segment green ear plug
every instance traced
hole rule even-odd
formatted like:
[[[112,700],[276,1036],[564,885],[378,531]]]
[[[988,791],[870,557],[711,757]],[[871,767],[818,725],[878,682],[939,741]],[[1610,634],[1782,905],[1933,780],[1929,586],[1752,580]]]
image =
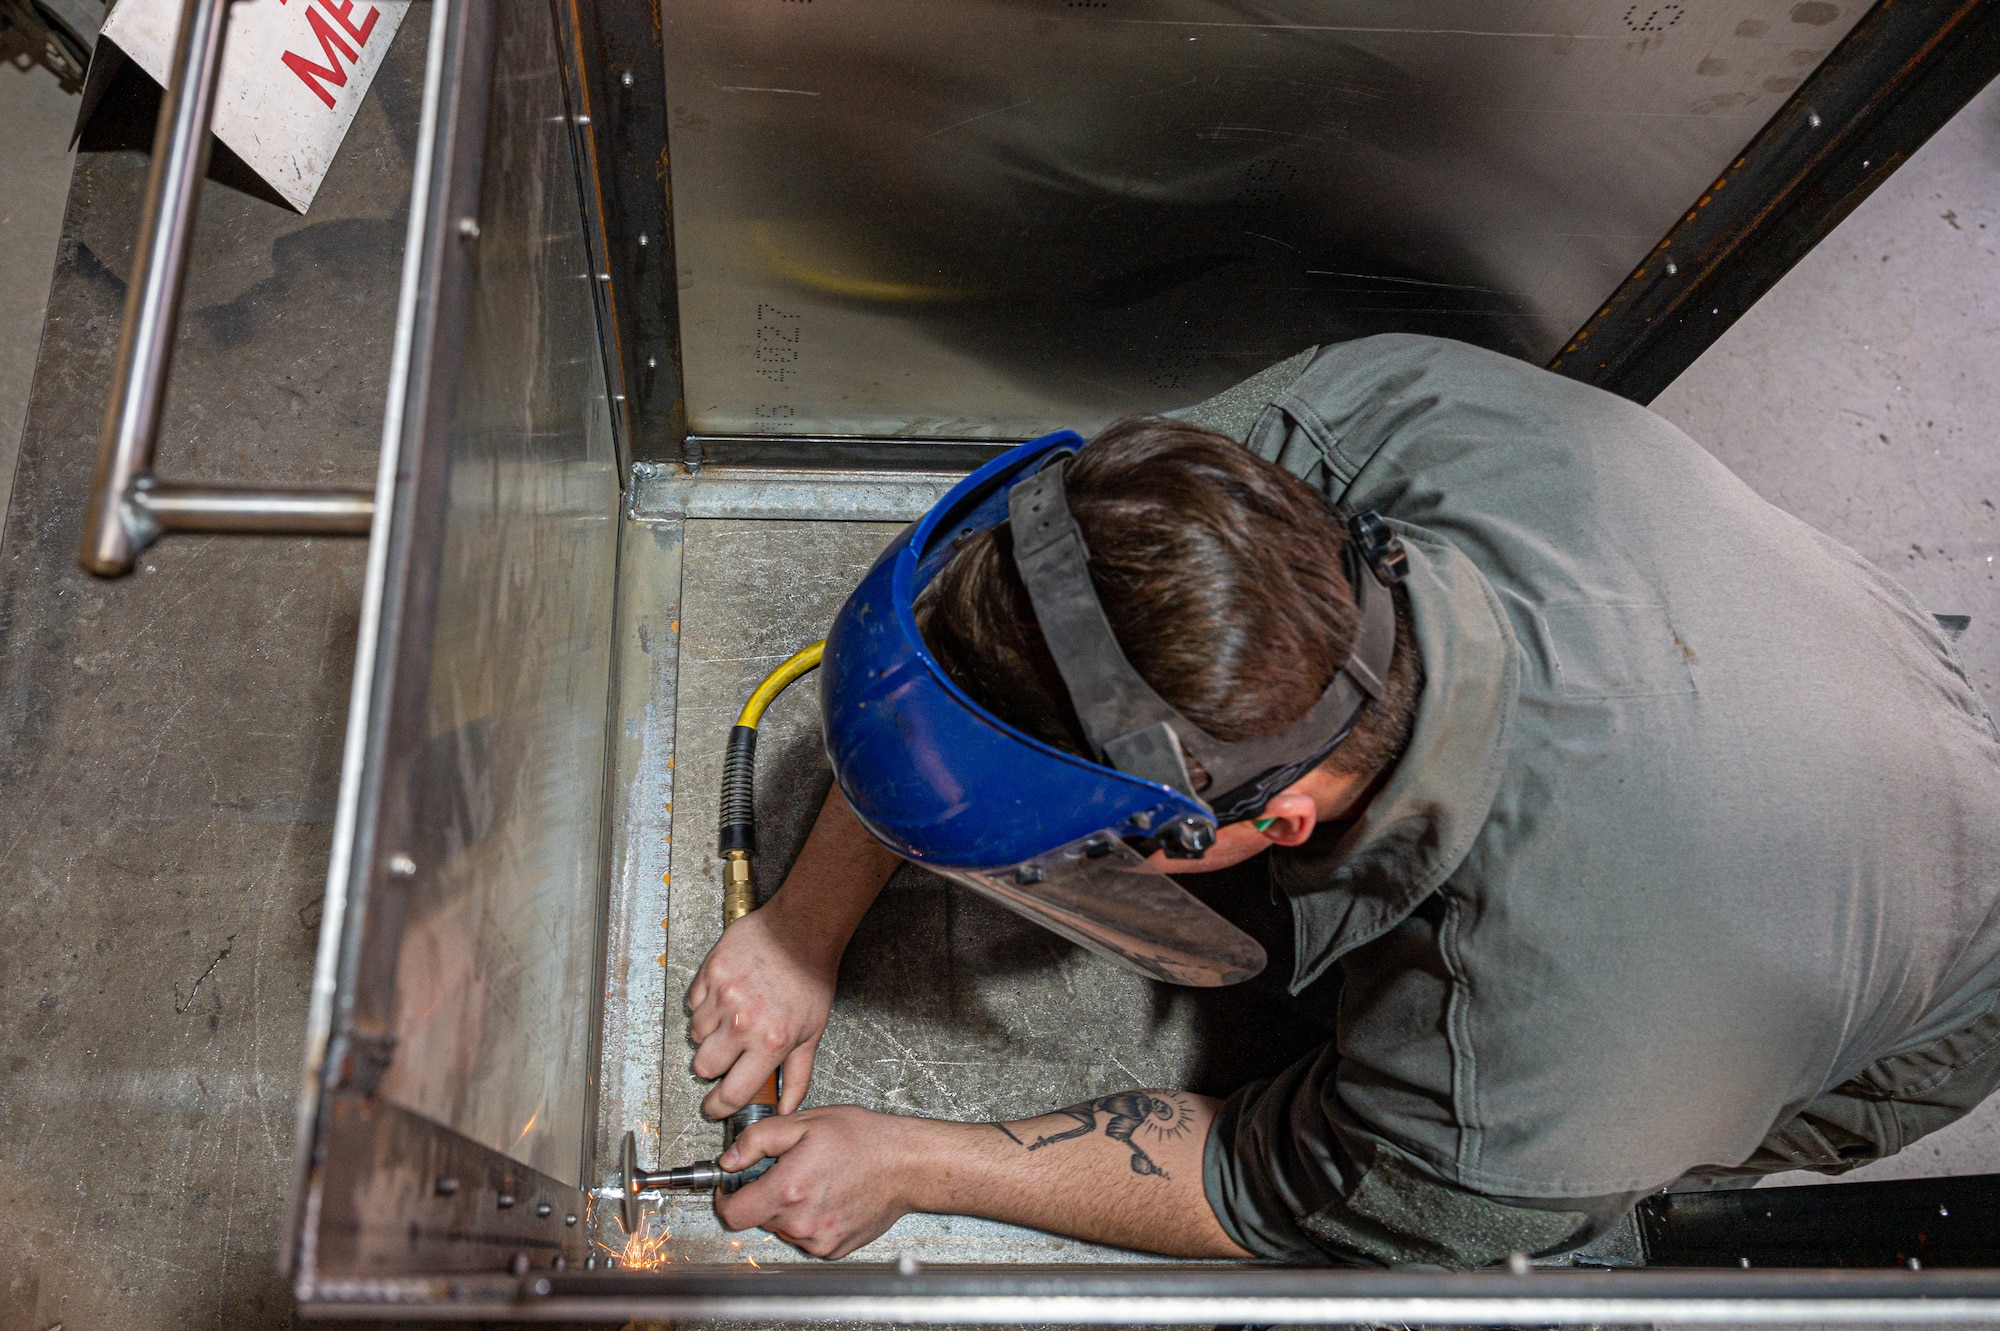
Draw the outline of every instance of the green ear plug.
[[[1272,823],[1276,821],[1276,817],[1268,817],[1254,820],[1253,825],[1260,832],[1266,831]]]

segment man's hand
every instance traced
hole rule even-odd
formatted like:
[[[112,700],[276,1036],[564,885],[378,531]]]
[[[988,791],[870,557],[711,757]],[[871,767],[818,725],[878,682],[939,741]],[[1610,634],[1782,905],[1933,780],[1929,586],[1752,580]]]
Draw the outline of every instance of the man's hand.
[[[862,829],[836,786],[830,793],[785,883],[767,904],[727,928],[698,971],[686,996],[690,1036],[698,1046],[691,1068],[698,1077],[723,1079],[704,1100],[703,1112],[719,1120],[745,1105],[775,1067],[783,1067],[782,1113],[792,1112],[805,1098],[818,1045],[830,1011],[840,957],[859,922],[900,861]]]
[[[735,1193],[718,1196],[717,1213],[729,1229],[763,1228],[814,1256],[839,1259],[879,1236],[910,1209],[908,1168],[916,1154],[911,1139],[933,1124],[924,1120],[877,1113],[853,1106],[831,1106],[765,1119],[746,1129],[718,1161],[726,1170],[743,1170],[766,1156],[780,1157],[764,1175]]]
[[[703,1101],[703,1112],[719,1120],[747,1103],[775,1067],[783,1066],[781,1113],[797,1109],[808,1089],[814,1058],[832,1006],[839,955],[790,937],[781,912],[754,911],[728,927],[699,969],[687,995],[690,1035],[698,1045],[691,1068],[701,1079],[722,1078]]]

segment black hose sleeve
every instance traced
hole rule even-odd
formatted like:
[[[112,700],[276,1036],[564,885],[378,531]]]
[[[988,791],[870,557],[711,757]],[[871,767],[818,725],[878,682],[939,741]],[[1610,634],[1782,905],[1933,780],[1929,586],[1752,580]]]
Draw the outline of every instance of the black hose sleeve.
[[[733,726],[727,741],[721,786],[720,853],[725,855],[732,851],[755,852],[754,763],[757,729],[750,726]]]

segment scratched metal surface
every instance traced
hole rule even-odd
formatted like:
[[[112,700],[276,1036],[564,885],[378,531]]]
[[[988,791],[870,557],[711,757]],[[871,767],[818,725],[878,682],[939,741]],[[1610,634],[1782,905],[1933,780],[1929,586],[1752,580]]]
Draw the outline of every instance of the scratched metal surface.
[[[91,472],[148,162],[140,151],[86,151],[77,156],[12,504],[0,544],[0,1251],[0,1327],[290,1327],[291,1298],[276,1269],[304,1028],[365,548],[360,541],[169,537],[123,582],[98,582],[76,570],[78,522]],[[428,22],[403,25],[309,216],[211,185],[205,192],[163,434],[165,474],[262,484],[371,484],[375,472]]]
[[[617,791],[607,912],[596,1161],[615,1162],[628,1127],[656,1136],[664,1066],[661,1017],[669,1002],[665,973],[672,815],[676,781],[674,754],[682,578],[683,533],[680,523],[625,521],[618,584],[616,709],[613,716],[612,790]]]
[[[770,4],[760,0],[667,0],[672,175],[688,416],[696,432],[1020,437],[1193,402],[1302,347],[1385,330],[1446,334],[1540,361],[1555,351],[1867,8],[1863,0],[1644,0],[950,0]]]
[[[1245,994],[1204,994],[1152,984],[933,876],[907,866],[894,878],[850,946],[808,1103],[855,1103],[879,1110],[967,1120],[1022,1117],[1133,1085],[1227,1091],[1246,1071],[1227,1049],[1258,1046],[1255,1033],[1225,1029],[1245,1016]],[[824,635],[841,602],[899,526],[885,523],[695,520],[684,523],[672,733],[651,730],[636,760],[655,771],[672,762],[672,793],[653,787],[627,823],[634,881],[670,862],[664,953],[664,1010],[657,1118],[632,1111],[647,1164],[714,1156],[721,1132],[698,1112],[704,1087],[692,1078],[681,995],[720,930],[721,889],[715,845],[722,745],[740,702],[769,669],[798,647]],[[778,699],[761,726],[757,769],[758,881],[766,894],[778,886],[832,780],[821,749],[816,690],[809,679]],[[911,1216],[854,1257],[879,1261],[906,1253],[926,1261],[1132,1261],[1132,1255],[989,1222],[953,1217]],[[655,1221],[672,1230],[676,1255],[693,1261],[798,1260],[795,1251],[755,1233],[733,1248],[705,1197],[669,1199]],[[621,710],[632,717],[646,705],[628,699]]]
[[[450,477],[441,553],[417,552],[440,561],[413,859],[396,972],[395,1052],[380,1094],[565,1183],[580,1183],[589,1099],[592,1003],[604,869],[602,828],[618,525],[615,450],[595,331],[591,280],[552,22],[539,6],[500,7],[462,375],[447,452]]]

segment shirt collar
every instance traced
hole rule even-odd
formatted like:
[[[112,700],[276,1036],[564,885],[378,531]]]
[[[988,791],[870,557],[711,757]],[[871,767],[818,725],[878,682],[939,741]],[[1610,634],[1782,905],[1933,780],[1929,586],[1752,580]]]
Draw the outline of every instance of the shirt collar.
[[[1519,650],[1496,592],[1469,560],[1451,544],[1408,523],[1393,523],[1409,553],[1406,589],[1425,675],[1409,746],[1378,793],[1351,822],[1326,827],[1303,846],[1273,851],[1272,879],[1290,898],[1295,924],[1296,962],[1290,989],[1296,994],[1319,978],[1339,957],[1392,929],[1444,882],[1464,859],[1486,819],[1500,784],[1519,683]]]

